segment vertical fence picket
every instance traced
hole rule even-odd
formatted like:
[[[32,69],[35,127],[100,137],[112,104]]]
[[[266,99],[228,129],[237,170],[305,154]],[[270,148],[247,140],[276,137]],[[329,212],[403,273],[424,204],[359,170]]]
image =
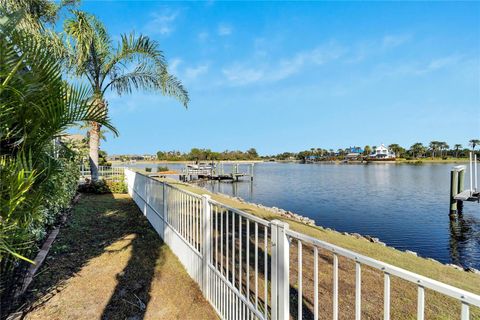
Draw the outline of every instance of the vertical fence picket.
[[[334,320],[338,320],[338,258],[337,254],[334,254],[333,257],[333,318]]]
[[[211,262],[211,209],[209,201],[211,197],[208,195],[202,195],[202,204],[203,232],[202,244],[203,262],[203,288],[205,293],[209,293],[209,281],[208,281],[210,273],[209,270],[209,265]]]
[[[319,303],[318,302],[318,249],[315,245],[314,250],[314,299],[314,320],[318,320],[319,315],[318,314]]]
[[[355,320],[360,320],[361,318],[361,264],[358,262],[356,262],[356,269],[355,290]]]
[[[236,261],[235,250],[235,244],[236,240],[235,235],[235,214],[232,210],[231,212],[232,228],[231,227],[232,233],[232,239],[231,243],[232,247],[232,268],[231,266],[232,274],[232,283],[235,288],[236,279],[235,276]]]
[[[239,273],[238,271],[239,277],[239,287],[238,287],[241,294],[243,292],[242,287],[242,218],[239,214],[239,222],[238,226],[239,232]]]
[[[469,306],[467,303],[462,302],[461,309],[461,320],[468,320],[470,319],[470,315]]]
[[[223,210],[221,210],[220,215],[220,270],[222,275],[224,275],[224,270],[223,265],[224,257],[223,253],[224,231],[223,220],[224,214]]]
[[[259,223],[255,222],[255,245],[254,249],[255,261],[255,274],[254,272],[255,280],[255,307],[258,311],[258,244],[258,224]]]
[[[268,265],[268,227],[265,226],[264,229],[264,273],[265,277],[264,284],[264,318],[267,319],[268,317]]]
[[[417,320],[423,320],[424,318],[424,309],[425,299],[424,294],[425,296],[425,291],[423,287],[422,286],[418,286],[418,293],[417,312]]]
[[[386,271],[384,274],[384,320],[389,320],[390,318],[390,273],[389,275]]]
[[[226,275],[225,273],[226,277],[227,281],[228,281],[230,277],[229,272],[229,263],[230,265],[229,258],[230,260],[229,253],[229,211],[225,211],[226,213]]]
[[[298,258],[298,319],[301,320],[303,312],[302,308],[303,304],[302,279],[303,275],[302,274],[302,243],[299,239],[297,242]]]
[[[250,301],[250,244],[249,246],[250,238],[250,224],[248,219],[246,219],[246,269],[246,291],[247,301]]]

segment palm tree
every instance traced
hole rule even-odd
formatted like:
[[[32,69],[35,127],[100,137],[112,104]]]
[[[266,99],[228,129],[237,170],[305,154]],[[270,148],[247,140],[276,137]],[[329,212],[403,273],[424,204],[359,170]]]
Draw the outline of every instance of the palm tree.
[[[398,144],[391,144],[387,147],[390,149],[394,152],[396,157],[399,157],[401,152],[403,148]]]
[[[472,148],[473,151],[475,151],[475,147],[478,145],[480,145],[480,139],[471,139],[469,142],[469,144]]]
[[[432,158],[435,158],[435,155],[436,149],[437,151],[440,145],[440,142],[438,141],[431,141],[429,145],[429,149],[431,150],[431,154]]]
[[[156,42],[143,35],[136,36],[132,33],[128,35],[123,34],[119,43],[115,47],[104,25],[92,15],[78,10],[71,10],[73,17],[64,21],[64,29],[67,35],[66,48],[66,53],[69,70],[77,76],[81,76],[86,78],[92,90],[92,100],[97,109],[106,114],[108,113],[107,102],[104,97],[107,90],[112,90],[121,95],[140,89],[157,91],[165,95],[174,97],[187,107],[189,100],[188,93],[177,79],[168,73],[166,61]],[[90,122],[90,129],[89,152],[92,180],[98,179],[98,165],[99,133],[101,129],[101,124],[94,122]]]
[[[364,155],[369,156],[372,151],[371,147],[368,145],[367,144],[364,148]]]
[[[88,101],[91,94],[87,88],[75,88],[63,80],[61,66],[49,47],[45,47],[43,42],[18,26],[23,17],[19,14],[5,14],[0,8],[0,13],[4,18],[0,19],[0,132],[0,204],[0,263],[5,256],[23,257],[17,253],[18,246],[25,250],[24,240],[29,236],[28,229],[34,222],[41,221],[42,217],[39,207],[46,194],[42,192],[42,187],[48,183],[52,174],[61,170],[59,162],[53,148],[52,141],[62,135],[67,128],[82,121],[95,121],[116,132],[115,128],[111,126],[105,114],[99,111]]]
[[[448,155],[448,151],[450,148],[450,146],[445,142],[441,142],[441,150],[444,150],[445,152],[445,157],[449,156]],[[443,154],[442,155],[443,157]]]
[[[425,152],[425,148],[422,143],[414,143],[410,148],[410,152],[412,153],[413,157],[417,157],[424,153]]]
[[[458,152],[461,147],[462,149],[462,145],[460,144],[456,144],[454,145],[455,151],[455,157],[458,158]]]

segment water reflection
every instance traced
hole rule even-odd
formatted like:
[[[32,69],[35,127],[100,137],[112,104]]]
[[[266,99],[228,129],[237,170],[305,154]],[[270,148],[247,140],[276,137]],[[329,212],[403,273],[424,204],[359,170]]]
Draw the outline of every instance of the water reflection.
[[[450,220],[450,254],[452,263],[459,265],[470,266],[474,266],[478,267],[478,260],[480,259],[480,255],[478,249],[480,246],[480,219],[471,215],[466,216],[462,213],[453,216]],[[469,206],[469,203],[465,204]]]

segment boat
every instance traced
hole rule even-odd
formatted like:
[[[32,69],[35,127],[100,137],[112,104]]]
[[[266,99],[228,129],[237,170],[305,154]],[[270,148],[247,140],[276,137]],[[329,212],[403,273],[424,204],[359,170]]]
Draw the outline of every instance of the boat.
[[[216,168],[215,164],[211,163],[212,164],[204,163],[199,163],[197,164],[189,164],[188,163],[187,168],[194,170],[211,170]]]

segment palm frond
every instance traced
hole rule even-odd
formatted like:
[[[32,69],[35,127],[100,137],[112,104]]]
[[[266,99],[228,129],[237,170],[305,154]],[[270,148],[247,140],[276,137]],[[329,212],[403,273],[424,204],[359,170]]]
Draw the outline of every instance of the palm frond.
[[[15,29],[9,23],[5,23],[0,32],[0,49],[3,53],[0,58],[0,79],[5,79],[0,85],[0,120],[2,152],[8,151],[12,148],[30,148],[35,145],[48,143],[53,137],[57,136],[70,126],[79,121],[95,121],[118,133],[111,124],[105,112],[97,109],[91,102],[92,91],[84,87],[74,87],[68,84],[63,80],[59,63],[51,53],[50,48],[46,47],[23,32]]]
[[[110,81],[104,86],[103,93],[110,87],[119,94],[131,93],[134,90],[145,90],[160,91],[162,94],[176,98],[186,107],[188,106],[189,98],[187,91],[176,77],[168,73],[167,68],[167,64],[164,57],[163,52],[158,49],[158,44],[147,37],[142,35],[136,37],[133,32],[129,35],[122,35],[122,40],[119,48],[110,61],[105,66],[105,77],[108,76]],[[132,71],[126,71],[132,62],[135,66]]]

